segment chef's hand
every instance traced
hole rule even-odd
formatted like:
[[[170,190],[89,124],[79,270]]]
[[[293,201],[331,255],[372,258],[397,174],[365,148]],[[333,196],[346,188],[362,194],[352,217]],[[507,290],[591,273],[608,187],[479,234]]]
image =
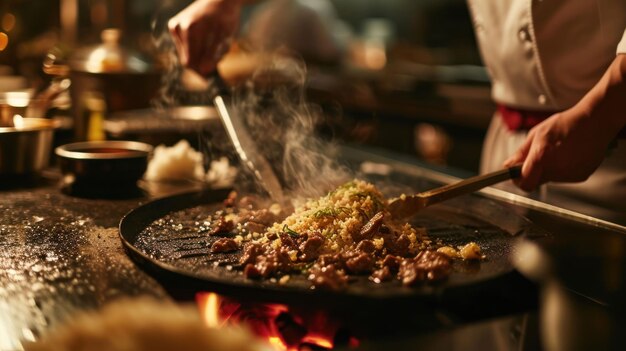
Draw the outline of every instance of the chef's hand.
[[[242,4],[244,0],[197,0],[191,4],[169,20],[168,27],[174,41],[181,63],[203,75],[207,75],[215,70],[217,63],[228,49],[229,43],[238,27]]]
[[[580,115],[573,111],[568,110],[552,116],[532,129],[529,133],[524,143],[511,158],[505,161],[505,166],[509,167],[519,163],[523,163],[521,175],[516,184],[525,191],[535,190],[538,186],[549,181],[574,182],[586,180],[600,164],[605,156],[610,139],[606,137],[601,125],[593,120],[592,116]]]
[[[599,166],[606,155],[609,145],[626,123],[626,99],[626,55],[618,55],[598,84],[578,103],[574,107],[554,115],[531,129],[523,145],[505,163],[506,167],[523,162],[521,177],[515,182],[524,191],[532,191],[542,184],[550,181],[565,182],[578,182],[586,180]]]

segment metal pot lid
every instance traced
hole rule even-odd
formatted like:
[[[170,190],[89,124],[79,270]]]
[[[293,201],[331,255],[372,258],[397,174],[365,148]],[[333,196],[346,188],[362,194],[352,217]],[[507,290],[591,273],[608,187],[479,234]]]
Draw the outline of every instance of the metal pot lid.
[[[103,30],[101,34],[102,43],[97,45],[89,46],[78,50],[69,60],[69,65],[72,70],[81,72],[98,73],[144,73],[156,70],[156,65],[154,61],[138,52],[122,45],[120,41],[122,33],[119,29],[112,28]]]

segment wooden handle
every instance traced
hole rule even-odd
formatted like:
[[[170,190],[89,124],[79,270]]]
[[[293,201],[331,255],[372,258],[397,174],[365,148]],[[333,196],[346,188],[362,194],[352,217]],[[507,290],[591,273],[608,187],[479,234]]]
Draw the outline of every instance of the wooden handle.
[[[458,196],[473,192],[494,184],[510,179],[518,178],[521,174],[521,165],[512,166],[512,167],[489,173],[472,177],[458,182],[440,187],[426,192],[420,193],[420,197],[425,200],[426,204],[431,205]]]

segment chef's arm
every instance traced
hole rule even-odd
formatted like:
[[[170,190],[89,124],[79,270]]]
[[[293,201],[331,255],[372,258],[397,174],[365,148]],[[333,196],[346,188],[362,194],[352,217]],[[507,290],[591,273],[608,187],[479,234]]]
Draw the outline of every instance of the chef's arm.
[[[626,125],[626,54],[619,54],[596,85],[573,107],[552,116],[531,130],[525,142],[515,154],[505,162],[505,166],[523,163],[522,174],[517,183],[520,188],[527,191],[535,190],[540,184],[552,181],[561,182],[577,182],[586,180],[599,166],[606,155],[609,145]]]
[[[214,70],[218,61],[228,49],[229,44],[238,29],[242,5],[259,1],[257,0],[196,0],[168,21],[168,27],[173,39],[181,63],[203,75],[208,75]]]
[[[591,115],[596,116],[605,127],[615,136],[626,124],[626,54],[619,54],[599,82],[592,89],[574,108],[582,109],[582,112]]]

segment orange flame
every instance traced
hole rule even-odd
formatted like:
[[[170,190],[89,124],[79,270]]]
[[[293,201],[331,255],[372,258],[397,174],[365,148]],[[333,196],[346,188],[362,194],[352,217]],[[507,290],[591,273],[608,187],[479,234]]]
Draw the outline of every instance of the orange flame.
[[[197,303],[204,322],[208,327],[215,328],[219,328],[227,324],[246,324],[258,337],[263,339],[269,344],[271,348],[277,351],[294,351],[298,350],[298,345],[291,346],[286,343],[278,327],[275,322],[276,318],[282,313],[289,313],[289,309],[287,306],[278,304],[268,304],[244,305],[214,293],[198,293],[196,297]],[[307,332],[299,342],[316,345],[326,349],[332,349],[334,345],[332,339],[334,335],[330,334]],[[358,345],[358,341],[355,339],[350,341],[350,346]]]
[[[214,293],[208,293],[202,298],[198,298],[198,302],[202,317],[206,325],[211,328],[218,328],[222,325],[220,324],[219,311],[219,296]]]
[[[333,343],[324,336],[318,335],[306,335],[302,340],[303,342],[317,345],[328,349],[332,349],[333,347]]]

